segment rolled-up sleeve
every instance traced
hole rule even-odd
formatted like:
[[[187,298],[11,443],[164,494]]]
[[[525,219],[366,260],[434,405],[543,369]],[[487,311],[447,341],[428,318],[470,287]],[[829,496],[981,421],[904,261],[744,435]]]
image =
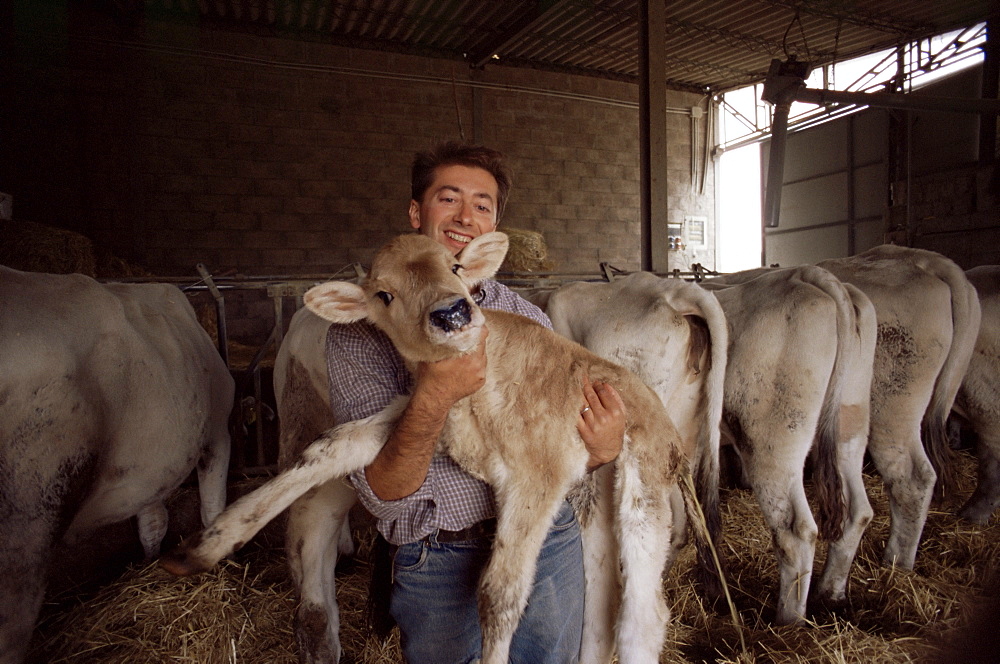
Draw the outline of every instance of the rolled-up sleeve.
[[[372,326],[362,323],[345,325],[331,325],[327,335],[326,352],[331,406],[336,422],[341,423],[361,419],[378,413],[397,397],[410,391],[412,379],[388,338]],[[405,511],[411,511],[415,502],[431,502],[432,493],[431,487],[424,485],[415,493],[403,499],[392,501],[383,501],[376,496],[367,481],[364,470],[352,472],[348,477],[358,494],[359,500],[377,518],[384,521],[395,521]],[[430,510],[433,506],[429,504],[424,508]]]

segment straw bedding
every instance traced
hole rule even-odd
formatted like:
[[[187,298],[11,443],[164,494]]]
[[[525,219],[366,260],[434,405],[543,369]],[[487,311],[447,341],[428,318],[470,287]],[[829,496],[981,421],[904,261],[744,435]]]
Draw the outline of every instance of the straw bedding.
[[[820,614],[807,627],[776,627],[771,624],[777,569],[759,510],[748,491],[724,490],[723,511],[730,586],[743,626],[737,630],[727,612],[705,608],[691,584],[692,546],[688,548],[664,580],[673,618],[661,662],[716,662],[746,664],[770,662],[961,662],[997,661],[997,621],[1000,596],[992,572],[1000,550],[1000,526],[995,518],[988,526],[972,526],[951,515],[959,499],[932,510],[914,572],[881,566],[881,551],[888,532],[887,506],[880,479],[869,475],[867,482],[876,517],[866,533],[850,583],[851,610],[843,615]],[[194,579],[174,579],[155,566],[132,565],[118,580],[85,597],[55,597],[46,605],[33,650],[34,661],[56,663],[96,662],[137,664],[159,662],[282,664],[296,662],[291,620],[295,603],[279,538],[272,535],[254,540],[233,559]],[[369,664],[401,662],[396,636],[384,645],[369,639],[361,621],[367,584],[369,531],[358,530],[359,555],[337,573],[345,662]],[[966,494],[974,484],[975,460],[965,453],[959,462]],[[989,626],[984,633],[973,632],[977,619]]]

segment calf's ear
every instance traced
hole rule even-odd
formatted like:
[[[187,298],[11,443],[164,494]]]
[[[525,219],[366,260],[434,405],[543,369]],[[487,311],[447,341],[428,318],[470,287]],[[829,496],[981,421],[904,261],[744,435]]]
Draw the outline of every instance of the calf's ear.
[[[509,242],[507,235],[501,232],[493,231],[482,235],[472,240],[469,245],[464,248],[458,258],[461,268],[458,273],[465,283],[470,287],[494,276],[499,269],[507,253]]]
[[[346,281],[331,281],[320,284],[309,289],[303,296],[304,303],[306,307],[324,319],[337,323],[352,323],[366,318],[368,311],[366,294],[360,286]]]

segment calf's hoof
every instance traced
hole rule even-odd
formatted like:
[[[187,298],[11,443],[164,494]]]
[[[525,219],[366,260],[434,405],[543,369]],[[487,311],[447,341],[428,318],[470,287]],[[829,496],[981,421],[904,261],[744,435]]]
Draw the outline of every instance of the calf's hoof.
[[[194,550],[200,541],[200,535],[194,538],[189,542],[185,542],[175,549],[160,556],[158,562],[159,566],[175,576],[190,576],[207,571],[211,566],[194,554]]]

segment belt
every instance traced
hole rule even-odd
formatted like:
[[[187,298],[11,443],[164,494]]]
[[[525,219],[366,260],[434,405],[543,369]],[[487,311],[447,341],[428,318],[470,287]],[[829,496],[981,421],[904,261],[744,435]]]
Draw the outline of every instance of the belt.
[[[478,522],[466,528],[456,531],[452,531],[440,529],[436,531],[435,535],[438,542],[456,542],[491,537],[495,534],[497,519],[493,517]],[[432,535],[428,535],[425,539],[429,539]]]

